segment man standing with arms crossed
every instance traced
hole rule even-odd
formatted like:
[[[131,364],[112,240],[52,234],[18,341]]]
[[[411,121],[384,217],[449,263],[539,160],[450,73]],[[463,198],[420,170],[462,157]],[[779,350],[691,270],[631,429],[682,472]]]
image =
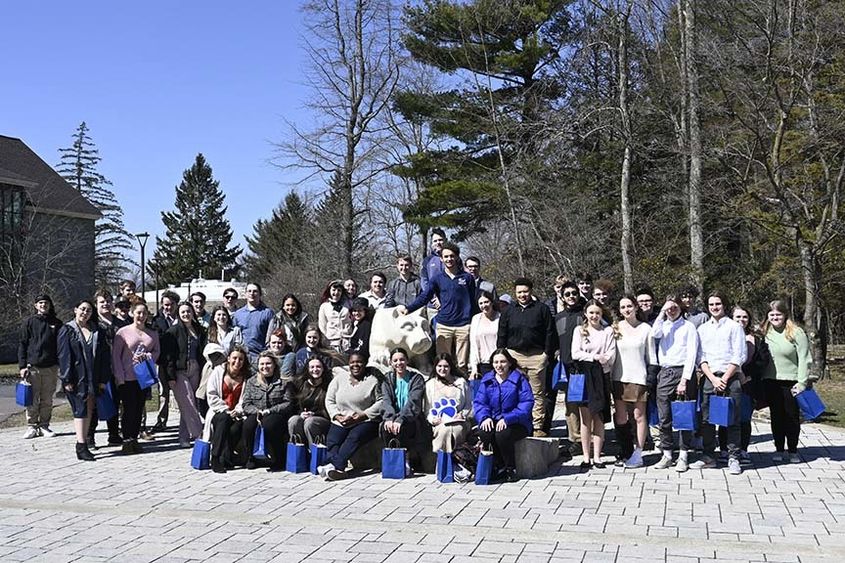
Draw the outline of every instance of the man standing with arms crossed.
[[[533,284],[528,278],[518,278],[514,283],[515,302],[501,313],[498,331],[497,348],[506,348],[521,367],[525,370],[534,395],[534,406],[532,411],[533,433],[534,437],[545,437],[549,434],[543,429],[546,416],[545,377],[545,369],[549,359],[553,357],[556,346],[557,334],[552,316],[547,306],[532,297]]]
[[[721,292],[715,291],[708,296],[707,301],[710,318],[699,326],[700,354],[699,366],[704,375],[701,411],[701,429],[704,451],[703,457],[689,466],[694,469],[713,468],[717,466],[715,458],[716,434],[714,425],[709,422],[710,398],[717,393],[732,399],[733,405],[730,423],[727,427],[729,461],[728,466],[730,475],[738,475],[742,473],[739,456],[741,435],[740,422],[742,379],[741,367],[746,360],[747,352],[744,330],[739,324],[726,316],[727,300]]]

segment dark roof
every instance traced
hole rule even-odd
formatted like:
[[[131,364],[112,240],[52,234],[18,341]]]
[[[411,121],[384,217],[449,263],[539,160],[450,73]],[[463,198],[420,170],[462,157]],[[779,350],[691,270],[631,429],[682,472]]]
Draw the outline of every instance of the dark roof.
[[[0,175],[10,172],[20,179],[34,183],[36,187],[27,187],[27,199],[37,209],[83,216],[96,219],[101,216],[100,212],[78,191],[69,184],[49,165],[45,162],[22,141],[17,138],[0,135]]]

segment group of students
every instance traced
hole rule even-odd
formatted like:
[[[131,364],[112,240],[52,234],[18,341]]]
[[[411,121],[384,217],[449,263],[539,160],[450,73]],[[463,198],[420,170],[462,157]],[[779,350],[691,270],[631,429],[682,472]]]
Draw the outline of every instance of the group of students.
[[[583,471],[603,467],[604,427],[613,421],[619,446],[618,465],[641,467],[648,437],[648,400],[657,404],[662,455],[654,467],[678,469],[717,467],[716,444],[725,452],[730,473],[739,474],[747,458],[750,424],[740,418],[742,394],[770,407],[776,459],[796,462],[801,419],[794,395],[808,387],[810,357],[807,336],[790,318],[784,302],[773,301],[761,326],[755,327],[747,307],[728,308],[727,296],[717,291],[706,296],[707,313],[696,310],[694,287],[669,296],[657,311],[652,290],[644,287],[618,298],[610,313],[611,283],[584,275],[556,278],[553,297],[545,303],[534,296],[530,279],[516,279],[511,299],[480,277],[480,262],[472,257],[461,262],[459,249],[435,232],[432,253],[423,264],[421,280],[414,277],[409,256],[398,260],[399,278],[388,284],[384,274],[373,274],[366,294],[340,280],[327,284],[315,326],[294,294],[284,296],[278,313],[263,304],[261,286],[248,283],[243,307],[235,307],[238,295],[231,287],[224,292],[224,305],[205,312],[205,296],[198,292],[181,304],[173,292],[164,292],[155,318],[126,282],[117,314],[106,290],[76,304],[73,320],[63,325],[55,316],[49,295],[38,296],[35,315],[24,322],[19,351],[21,374],[33,383],[34,405],[27,408],[27,438],[54,435],[49,426],[53,387],[57,375],[73,411],[77,458],[93,461],[94,398],[112,386],[123,412],[108,421],[110,445],[120,445],[125,454],[141,453],[140,439],[146,435],[144,402],[150,395],[135,375],[140,364],[157,366],[162,409],[152,431],[164,429],[171,390],[180,410],[179,445],[188,448],[197,438],[211,443],[211,468],[218,473],[239,465],[251,470],[262,464],[253,455],[256,430],[261,426],[270,471],[282,470],[288,440],[326,444],[329,457],[318,473],[330,480],[344,479],[350,458],[363,446],[380,436],[384,444],[399,443],[409,451],[407,472],[424,468],[426,457],[439,451],[452,452],[471,437],[493,448],[499,479],[516,480],[515,443],[526,436],[548,436],[559,389],[565,391],[569,439],[581,447]],[[372,311],[394,305],[404,314],[425,307],[434,320],[435,352],[432,372],[425,374],[413,368],[407,350],[390,350],[390,366],[368,366]],[[692,464],[688,458],[694,435],[681,431],[676,462],[671,402],[680,397],[698,399],[703,456]],[[711,396],[728,396],[736,403],[732,420],[717,433],[707,418]],[[557,384],[556,371],[582,383],[577,392]]]

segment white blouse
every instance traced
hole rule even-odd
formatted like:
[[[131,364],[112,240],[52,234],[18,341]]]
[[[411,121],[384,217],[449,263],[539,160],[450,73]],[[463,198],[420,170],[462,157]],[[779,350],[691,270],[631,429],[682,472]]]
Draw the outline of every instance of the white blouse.
[[[616,341],[617,353],[617,358],[612,371],[612,379],[616,381],[646,385],[648,363],[655,354],[650,353],[654,346],[653,340],[650,334],[651,328],[647,323],[643,322],[634,327],[624,320],[617,325],[620,336]]]

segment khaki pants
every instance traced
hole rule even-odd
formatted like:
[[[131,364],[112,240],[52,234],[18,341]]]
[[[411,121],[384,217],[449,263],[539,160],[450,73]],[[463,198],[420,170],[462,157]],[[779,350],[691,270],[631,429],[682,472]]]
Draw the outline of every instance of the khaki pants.
[[[27,379],[32,386],[33,402],[31,406],[26,408],[26,416],[27,424],[31,427],[48,427],[51,421],[53,402],[53,396],[56,388],[58,376],[58,366],[31,368],[30,373]]]
[[[458,367],[463,373],[468,373],[469,347],[469,333],[470,325],[452,327],[441,324],[436,324],[436,354],[448,353],[453,356]]]
[[[547,363],[547,357],[545,352],[530,354],[523,354],[512,349],[507,350],[526,373],[534,396],[534,405],[532,411],[533,426],[535,431],[542,430],[544,422],[546,409],[545,398],[545,371]]]
[[[574,403],[566,402],[566,415],[568,434],[568,439],[575,444],[580,443],[580,432],[581,420],[579,408],[579,405]]]

